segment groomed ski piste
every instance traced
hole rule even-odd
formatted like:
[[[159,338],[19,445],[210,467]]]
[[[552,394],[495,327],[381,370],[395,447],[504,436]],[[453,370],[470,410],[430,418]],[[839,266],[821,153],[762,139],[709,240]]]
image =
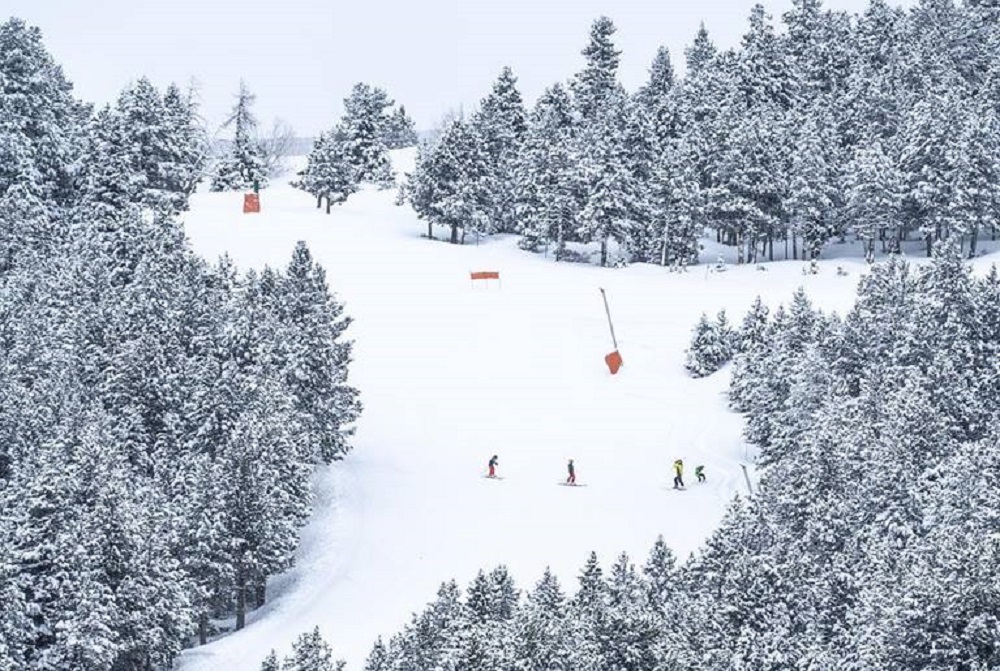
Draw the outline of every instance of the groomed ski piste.
[[[684,352],[699,315],[725,309],[736,326],[758,294],[773,310],[802,285],[816,306],[845,314],[866,264],[856,257],[819,261],[817,274],[804,274],[802,261],[768,263],[764,272],[751,265],[710,273],[708,263],[680,274],[641,264],[615,269],[564,263],[517,249],[514,236],[456,245],[425,239],[427,227],[408,206],[395,206],[396,191],[366,188],[326,215],[309,195],[288,186],[287,179],[261,192],[261,214],[243,215],[241,193],[197,193],[184,223],[195,250],[211,261],[226,253],[243,269],[287,265],[296,241],[305,240],[353,322],[347,334],[356,342],[349,383],[360,389],[364,409],[349,457],[317,474],[313,517],[303,533],[295,568],[269,582],[269,604],[250,614],[245,629],[184,653],[177,665],[182,671],[245,671],[256,669],[271,649],[287,656],[294,638],[316,626],[350,671],[360,671],[376,637],[394,634],[433,598],[440,583],[455,577],[464,588],[479,570],[506,563],[521,589],[533,586],[548,565],[569,592],[590,550],[608,567],[623,550],[641,565],[659,533],[682,560],[697,549],[719,521],[734,494],[747,492],[740,464],[752,464],[753,452],[741,439],[742,418],[726,406],[727,371],[694,380],[684,370]],[[603,360],[613,348],[600,291],[606,289],[624,367],[612,377]],[[672,490],[674,459],[684,459],[686,491]],[[397,171],[410,169],[414,151],[394,152]],[[499,455],[498,480],[483,478],[490,455]],[[562,487],[570,457],[575,463],[578,487]],[[473,271],[499,271],[501,281],[469,280]],[[696,483],[694,466],[704,464],[707,482]]]

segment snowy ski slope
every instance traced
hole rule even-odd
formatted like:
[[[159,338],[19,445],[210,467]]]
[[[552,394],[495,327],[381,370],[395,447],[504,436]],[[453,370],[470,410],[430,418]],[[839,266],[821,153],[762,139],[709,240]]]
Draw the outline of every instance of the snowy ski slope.
[[[243,268],[287,264],[296,240],[306,240],[354,322],[348,333],[356,342],[350,382],[361,390],[364,409],[350,457],[317,475],[315,513],[304,533],[296,567],[269,584],[269,605],[251,614],[245,630],[184,653],[177,667],[185,671],[251,671],[273,647],[284,657],[295,637],[316,625],[352,671],[359,671],[377,635],[393,634],[433,597],[440,582],[455,577],[464,586],[479,569],[506,563],[522,588],[533,585],[548,564],[571,591],[578,571],[592,549],[607,566],[624,550],[640,564],[659,533],[682,558],[697,548],[720,518],[733,494],[745,488],[739,464],[748,457],[740,436],[741,418],[725,408],[726,373],[695,381],[683,371],[684,350],[699,314],[725,308],[737,324],[758,293],[774,308],[802,285],[822,308],[843,312],[850,306],[863,262],[848,260],[821,263],[819,275],[802,275],[802,262],[773,263],[765,273],[748,266],[710,274],[703,265],[680,275],[640,264],[621,270],[559,263],[518,250],[512,238],[461,247],[420,238],[427,228],[408,207],[394,206],[395,191],[364,190],[326,216],[308,195],[281,183],[262,192],[260,215],[242,215],[240,194],[197,194],[184,223],[195,250],[211,260],[226,252]],[[617,376],[610,376],[602,359],[612,348],[599,287],[606,289],[625,366]],[[679,456],[687,463],[687,491],[672,491],[670,465]],[[469,271],[498,270],[503,282],[471,285]],[[575,459],[579,488],[560,487],[568,458]],[[483,479],[488,458],[498,453],[500,482]],[[694,465],[705,464],[707,483],[694,483]],[[412,152],[396,153],[397,168],[412,164]]]

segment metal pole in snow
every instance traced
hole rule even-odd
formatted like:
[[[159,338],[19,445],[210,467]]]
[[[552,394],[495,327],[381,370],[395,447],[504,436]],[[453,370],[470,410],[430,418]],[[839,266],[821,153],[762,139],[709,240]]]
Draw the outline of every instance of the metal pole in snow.
[[[741,468],[742,468],[748,490],[749,494],[752,499],[753,493],[751,482],[748,473],[747,468],[745,464],[741,464]]]
[[[600,288],[606,311],[610,330],[615,350],[619,349],[618,348],[617,342],[609,309],[605,291],[603,288]]]

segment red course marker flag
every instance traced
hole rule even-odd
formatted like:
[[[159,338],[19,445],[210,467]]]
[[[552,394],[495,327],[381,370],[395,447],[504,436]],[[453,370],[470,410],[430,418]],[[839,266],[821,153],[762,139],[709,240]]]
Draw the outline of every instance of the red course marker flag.
[[[605,361],[612,375],[616,374],[623,364],[623,360],[619,352],[616,350],[605,356]]]
[[[258,193],[246,193],[244,196],[243,213],[260,213],[260,203]]]

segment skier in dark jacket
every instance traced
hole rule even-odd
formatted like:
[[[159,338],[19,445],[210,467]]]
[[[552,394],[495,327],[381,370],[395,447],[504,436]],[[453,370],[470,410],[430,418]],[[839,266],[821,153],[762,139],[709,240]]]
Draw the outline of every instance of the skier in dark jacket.
[[[573,460],[569,459],[567,467],[568,469],[568,477],[566,483],[571,485],[575,485],[575,469]]]
[[[704,474],[704,465],[698,465],[695,469],[695,474],[698,482],[705,482],[706,478]]]
[[[675,489],[684,488],[684,483],[682,478],[683,470],[683,461],[680,459],[676,459],[673,465],[675,472],[675,476],[673,481]]]
[[[489,471],[487,477],[496,477],[495,469],[498,464],[498,455],[493,455],[488,463],[488,467]]]

